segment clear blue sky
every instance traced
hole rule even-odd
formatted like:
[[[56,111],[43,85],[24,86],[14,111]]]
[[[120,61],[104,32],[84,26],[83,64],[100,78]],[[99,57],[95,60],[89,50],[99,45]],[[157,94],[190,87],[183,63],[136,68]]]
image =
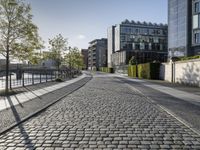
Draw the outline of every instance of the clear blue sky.
[[[47,42],[49,38],[51,38],[60,33],[69,40],[69,46],[76,46],[79,48],[88,48],[88,42],[94,39],[99,38],[107,37],[107,27],[117,24],[126,19],[137,21],[144,21],[156,23],[167,23],[167,0],[26,0],[26,2],[30,3],[32,7],[32,12],[34,16],[33,20],[35,24],[39,27],[39,32],[44,41]]]

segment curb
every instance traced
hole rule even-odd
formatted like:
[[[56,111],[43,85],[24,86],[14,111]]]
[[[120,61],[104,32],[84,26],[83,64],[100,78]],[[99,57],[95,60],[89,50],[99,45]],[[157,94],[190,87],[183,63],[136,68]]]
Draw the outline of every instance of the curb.
[[[26,117],[22,118],[20,122],[14,123],[8,127],[4,129],[4,130],[0,132],[0,136],[11,130],[21,124],[35,116],[41,113],[51,106],[53,105],[67,96],[71,94],[82,87],[90,81],[93,77],[90,73],[90,77],[88,77],[89,79],[84,83],[76,88],[72,91],[60,97],[54,101],[49,104],[46,105],[40,109],[34,112]]]

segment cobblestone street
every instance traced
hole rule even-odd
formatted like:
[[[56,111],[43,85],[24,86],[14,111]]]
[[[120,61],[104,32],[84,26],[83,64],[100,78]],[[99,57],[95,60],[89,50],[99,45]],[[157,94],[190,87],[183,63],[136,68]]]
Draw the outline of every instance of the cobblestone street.
[[[0,136],[0,150],[6,149],[13,150],[33,149],[42,150],[85,149],[200,149],[200,136],[189,128],[155,105],[137,91],[135,91],[118,79],[114,77],[105,75],[95,75],[93,79],[84,86],[49,108],[47,110],[15,128],[5,134]]]

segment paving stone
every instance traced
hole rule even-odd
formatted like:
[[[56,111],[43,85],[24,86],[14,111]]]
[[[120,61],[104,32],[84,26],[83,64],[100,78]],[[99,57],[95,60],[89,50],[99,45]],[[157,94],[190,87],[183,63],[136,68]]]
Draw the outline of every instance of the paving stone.
[[[54,105],[50,107],[43,112],[22,124],[21,128],[17,127],[6,133],[0,136],[0,148],[9,149],[8,145],[18,148],[21,146],[26,146],[44,149],[52,148],[56,150],[63,149],[134,149],[199,149],[200,145],[200,137],[187,127],[174,118],[158,108],[147,99],[139,93],[128,88],[129,87],[116,78],[112,77],[99,77],[95,77],[83,87],[69,95]],[[71,88],[74,88],[82,84],[79,82]],[[59,91],[61,95],[67,91]]]

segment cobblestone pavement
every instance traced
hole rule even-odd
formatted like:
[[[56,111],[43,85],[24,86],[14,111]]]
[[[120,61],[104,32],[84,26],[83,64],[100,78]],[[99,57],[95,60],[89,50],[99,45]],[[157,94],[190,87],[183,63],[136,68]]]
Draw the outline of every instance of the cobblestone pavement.
[[[19,122],[24,118],[41,109],[47,105],[55,101],[59,98],[72,92],[83,85],[89,81],[91,77],[88,76],[70,85],[68,85],[62,88],[35,98],[31,100],[24,103],[20,103],[20,105],[14,106],[11,107],[11,108],[1,111],[0,112],[0,133],[12,124],[15,124]],[[29,87],[27,88],[31,89],[29,91],[43,87],[43,86],[45,86],[40,84]],[[44,85],[47,85],[52,84],[50,83],[46,84]],[[11,99],[10,102],[11,104]],[[17,88],[16,90],[18,90]],[[20,102],[20,100],[18,101]],[[38,85],[38,88],[37,87]]]
[[[47,150],[80,149],[200,149],[200,136],[168,114],[154,105],[137,92],[130,89],[126,84],[115,78],[104,76],[100,77],[96,76],[88,83],[83,87],[57,103],[39,115],[24,123],[5,134],[0,136],[0,149],[12,149],[19,150],[28,149]]]

